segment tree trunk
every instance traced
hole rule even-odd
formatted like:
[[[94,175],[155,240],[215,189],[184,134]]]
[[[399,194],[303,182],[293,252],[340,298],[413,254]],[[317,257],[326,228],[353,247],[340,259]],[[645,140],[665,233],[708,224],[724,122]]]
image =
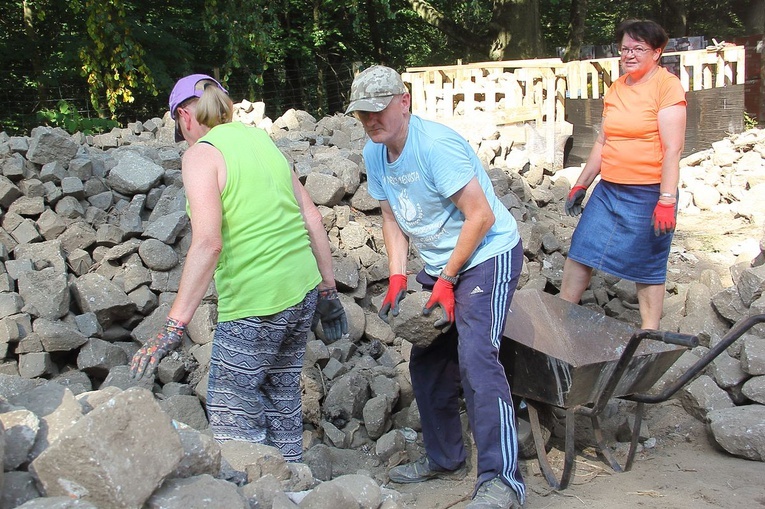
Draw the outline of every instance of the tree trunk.
[[[541,29],[539,11],[539,0],[494,0],[492,20],[489,26],[489,32],[492,40],[490,45],[489,56],[491,60],[498,60],[532,58],[540,56],[542,51]]]
[[[538,57],[542,52],[541,31],[539,11],[539,0],[493,0],[492,20],[488,23],[488,37],[479,37],[473,31],[459,25],[439,11],[425,0],[407,0],[408,4],[423,20],[442,31],[445,35],[492,60],[503,60],[511,58],[527,58]]]
[[[376,0],[366,0],[366,7],[367,20],[373,50],[373,54],[377,63],[385,65],[387,64],[388,58],[387,52],[380,31],[380,24],[377,15],[376,4]]]
[[[448,18],[425,0],[407,0],[407,2],[416,14],[429,24],[437,28],[450,38],[477,52],[489,56],[489,49],[490,41],[479,37],[472,31],[466,29]],[[501,1],[506,2],[509,0],[502,0]]]
[[[749,3],[744,21],[747,34],[765,34],[765,0],[753,0],[747,3]]]
[[[325,71],[327,59],[326,44],[320,46],[315,48],[314,58],[317,71],[316,94],[316,114],[321,117],[327,114],[325,89],[326,85],[325,75]],[[319,1],[314,1],[313,10],[313,19],[314,29],[317,33],[321,27],[321,13]]]
[[[587,0],[571,0],[571,5],[568,32],[569,31],[568,42],[564,52],[563,59],[566,62],[578,59],[580,55],[584,37],[585,27],[585,22],[587,11]]]
[[[34,74],[34,78],[37,83],[37,90],[38,100],[42,106],[47,99],[47,87],[40,81],[43,74],[42,64],[40,57],[40,49],[36,31],[34,24],[34,16],[30,4],[27,0],[23,0],[22,4],[24,25],[24,29],[30,44],[29,48],[31,55],[31,61]]]
[[[343,56],[335,52],[329,52],[328,72],[331,74],[327,82],[327,100],[328,108],[327,113],[333,116],[336,112],[345,112],[345,96],[349,93],[351,81],[348,77],[347,67],[347,63]]]
[[[661,0],[661,8],[663,20],[663,27],[671,38],[684,37],[688,35],[687,11],[684,0]]]

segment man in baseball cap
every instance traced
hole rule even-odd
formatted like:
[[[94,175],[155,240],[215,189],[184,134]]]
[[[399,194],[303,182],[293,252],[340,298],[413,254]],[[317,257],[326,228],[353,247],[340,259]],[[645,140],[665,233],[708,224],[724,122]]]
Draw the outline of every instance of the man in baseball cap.
[[[383,235],[389,261],[389,285],[378,314],[385,321],[398,314],[400,301],[406,296],[409,243],[413,244],[425,267],[415,278],[431,295],[422,312],[427,316],[438,306],[442,308],[443,317],[432,324],[443,332],[429,347],[412,347],[410,366],[411,380],[420,413],[425,453],[420,459],[393,468],[388,472],[391,482],[413,483],[435,478],[458,479],[466,475],[466,458],[458,400],[461,383],[477,452],[477,477],[473,499],[465,509],[507,509],[520,507],[525,498],[525,486],[518,465],[514,408],[504,368],[497,358],[507,315],[523,264],[523,249],[515,219],[494,193],[492,183],[473,149],[464,138],[447,126],[410,114],[411,97],[398,73],[389,67],[373,66],[358,75],[352,84],[348,112],[354,112],[370,138],[363,150],[370,196],[380,201]]]
[[[378,112],[384,110],[395,96],[408,92],[399,74],[394,70],[388,67],[377,65],[366,69],[354,79],[351,89],[350,103],[345,114],[355,111],[365,111]]]
[[[214,85],[227,94],[227,90],[221,86],[219,82],[210,76],[203,74],[194,74],[185,77],[179,80],[174,87],[169,98],[169,105],[171,117],[176,120],[175,133],[175,142],[185,141],[181,132],[177,121],[176,114],[177,108],[189,99],[201,97],[205,87]]]

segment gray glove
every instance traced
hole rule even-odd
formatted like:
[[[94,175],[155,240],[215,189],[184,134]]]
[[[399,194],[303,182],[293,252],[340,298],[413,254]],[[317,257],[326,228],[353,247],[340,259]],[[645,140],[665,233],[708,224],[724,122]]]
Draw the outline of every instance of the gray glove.
[[[347,334],[348,330],[347,318],[343,307],[338,297],[336,288],[328,288],[330,289],[320,290],[315,314],[313,320],[313,324],[312,329],[315,330],[320,320],[325,338],[329,341],[333,342],[341,338],[343,334]]]

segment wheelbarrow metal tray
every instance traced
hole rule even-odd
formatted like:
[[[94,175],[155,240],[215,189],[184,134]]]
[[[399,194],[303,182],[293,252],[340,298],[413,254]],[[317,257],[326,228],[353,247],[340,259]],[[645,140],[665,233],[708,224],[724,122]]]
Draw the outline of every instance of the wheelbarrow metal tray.
[[[594,403],[611,377],[629,339],[636,330],[633,326],[585,307],[569,303],[556,296],[537,290],[520,290],[515,293],[507,319],[500,354],[514,395],[565,408]],[[685,349],[655,341],[643,341],[618,384],[613,396],[619,397],[648,391],[682,354]]]

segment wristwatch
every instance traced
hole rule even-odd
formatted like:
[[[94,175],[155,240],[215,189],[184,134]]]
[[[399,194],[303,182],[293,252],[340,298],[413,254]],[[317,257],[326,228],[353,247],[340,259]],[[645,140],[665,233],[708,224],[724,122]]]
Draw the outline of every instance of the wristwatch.
[[[459,278],[459,275],[451,276],[446,275],[443,271],[439,274],[439,278],[440,278],[452,284],[452,285],[456,284]]]

